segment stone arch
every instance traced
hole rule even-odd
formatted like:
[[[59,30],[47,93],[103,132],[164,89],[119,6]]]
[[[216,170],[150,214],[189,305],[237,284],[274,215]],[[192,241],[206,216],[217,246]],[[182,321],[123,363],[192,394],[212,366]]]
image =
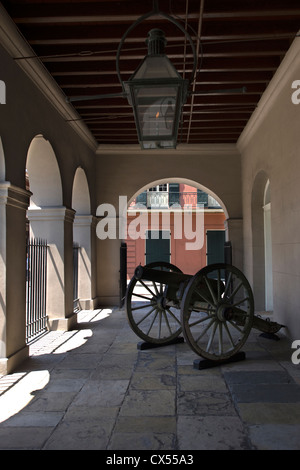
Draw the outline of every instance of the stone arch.
[[[32,139],[28,150],[26,168],[28,173],[30,188],[32,195],[30,201],[30,208],[37,207],[53,207],[62,206],[63,199],[62,192],[62,184],[60,172],[54,151],[49,141],[40,134]]]
[[[256,174],[252,187],[251,208],[252,241],[252,255],[253,277],[253,290],[255,301],[256,309],[260,311],[265,310],[265,291],[266,287],[265,280],[265,245],[264,212],[263,210],[265,197],[265,192],[269,178],[266,172],[262,170]]]

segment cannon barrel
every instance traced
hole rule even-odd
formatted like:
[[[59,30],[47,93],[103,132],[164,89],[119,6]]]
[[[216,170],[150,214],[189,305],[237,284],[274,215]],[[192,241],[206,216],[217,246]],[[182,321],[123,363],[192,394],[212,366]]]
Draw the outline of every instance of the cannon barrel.
[[[166,284],[170,286],[179,287],[181,283],[185,283],[189,281],[192,276],[187,274],[168,271],[166,270],[162,270],[151,268],[145,266],[139,265],[135,270],[134,277],[138,280],[146,280]]]

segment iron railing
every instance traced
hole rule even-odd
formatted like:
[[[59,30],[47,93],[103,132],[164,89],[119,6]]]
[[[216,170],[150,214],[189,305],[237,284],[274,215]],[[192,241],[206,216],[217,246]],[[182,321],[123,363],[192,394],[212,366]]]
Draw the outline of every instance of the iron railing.
[[[29,240],[27,244],[26,282],[26,342],[28,343],[42,334],[47,330],[46,297],[47,275],[47,242],[39,239],[37,240]]]
[[[131,204],[129,209],[136,209],[136,204],[142,205],[149,209],[164,209],[168,208],[172,209],[172,206],[179,207],[189,206],[192,208],[200,207],[221,209],[221,208],[218,202],[210,195],[202,191],[185,192],[173,191],[144,191],[143,193],[139,194]]]

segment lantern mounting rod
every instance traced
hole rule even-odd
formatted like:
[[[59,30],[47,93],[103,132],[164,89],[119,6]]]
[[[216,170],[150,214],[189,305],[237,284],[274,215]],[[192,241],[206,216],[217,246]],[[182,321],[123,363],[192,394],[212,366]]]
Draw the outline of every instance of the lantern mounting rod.
[[[197,64],[197,55],[195,47],[192,39],[188,32],[184,28],[182,25],[171,16],[159,10],[158,4],[158,0],[153,0],[153,10],[137,19],[127,30],[123,35],[119,44],[116,57],[116,69],[119,80],[123,88],[123,82],[120,71],[119,62],[120,56],[124,41],[132,30],[141,23],[152,16],[158,15],[166,19],[172,23],[181,30],[181,31],[186,37],[189,42],[192,49],[194,61],[193,67],[191,75],[190,83],[192,83],[196,72]]]

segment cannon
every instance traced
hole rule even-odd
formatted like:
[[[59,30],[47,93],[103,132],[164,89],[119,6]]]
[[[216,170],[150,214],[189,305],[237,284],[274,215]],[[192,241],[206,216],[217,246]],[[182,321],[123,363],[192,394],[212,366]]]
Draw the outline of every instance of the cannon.
[[[164,262],[156,262],[144,266],[138,265],[127,289],[125,301],[125,305],[128,321],[133,331],[147,344],[161,346],[175,342],[182,332],[184,339],[196,354],[209,361],[224,362],[236,356],[246,341],[252,328],[256,328],[264,333],[274,335],[284,326],[274,322],[254,315],[254,301],[251,286],[242,272],[234,266],[222,263],[209,265],[200,270],[194,275],[184,274],[179,268],[172,264]]]

